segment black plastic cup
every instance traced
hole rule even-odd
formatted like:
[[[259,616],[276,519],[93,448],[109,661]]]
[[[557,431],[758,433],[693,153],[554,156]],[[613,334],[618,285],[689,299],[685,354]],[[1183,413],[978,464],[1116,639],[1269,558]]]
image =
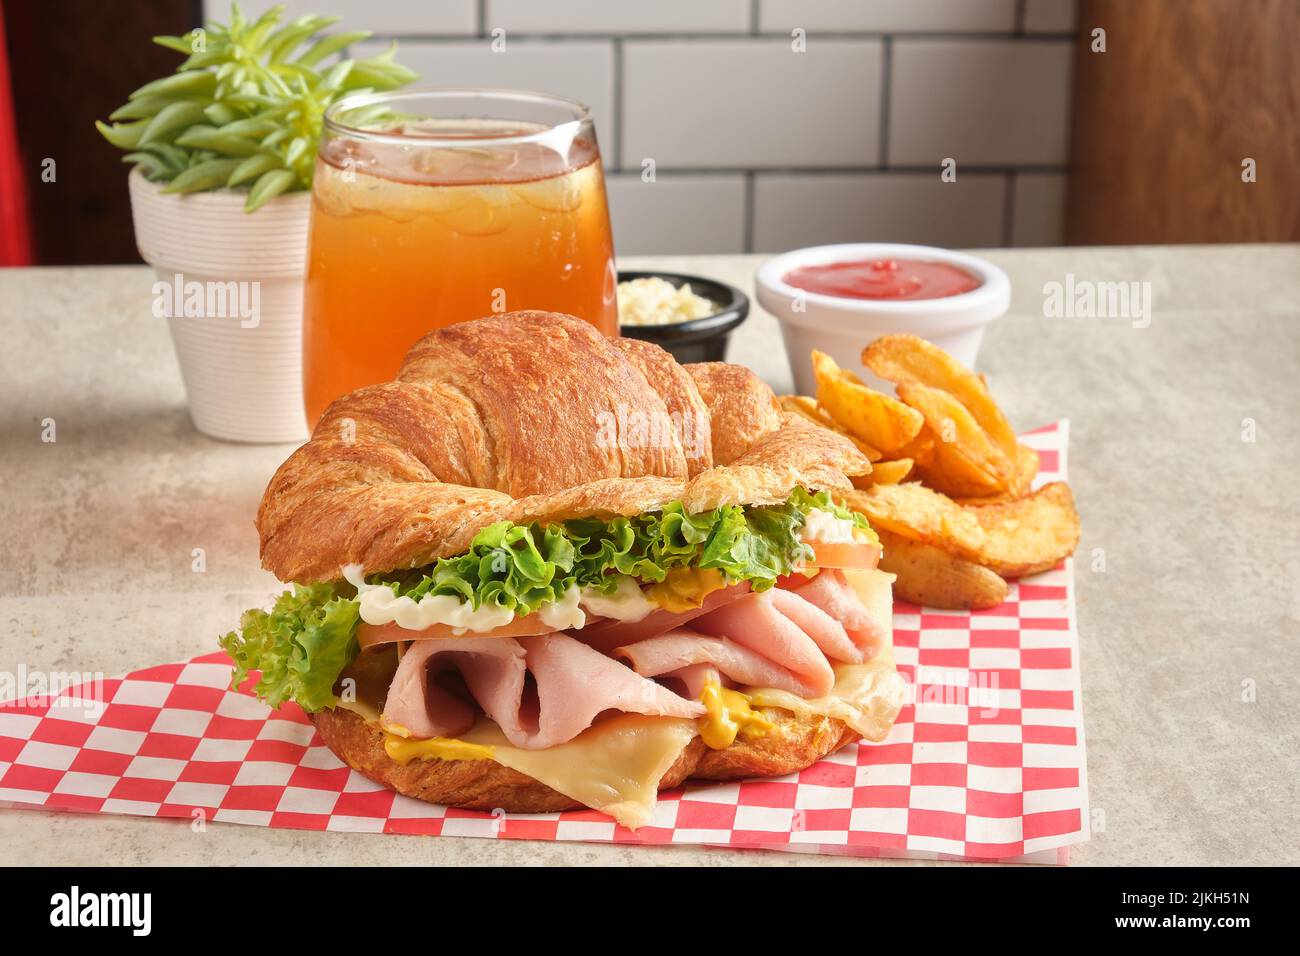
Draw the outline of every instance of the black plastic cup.
[[[620,271],[618,275],[619,282],[643,278],[661,278],[677,288],[689,283],[693,293],[713,303],[718,311],[704,317],[663,325],[620,325],[620,335],[652,342],[669,351],[679,363],[723,361],[731,332],[746,319],[750,308],[749,297],[737,287],[700,276],[664,272]]]

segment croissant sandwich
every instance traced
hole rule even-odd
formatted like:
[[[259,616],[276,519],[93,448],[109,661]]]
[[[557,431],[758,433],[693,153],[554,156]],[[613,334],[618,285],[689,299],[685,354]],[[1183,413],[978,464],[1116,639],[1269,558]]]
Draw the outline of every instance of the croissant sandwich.
[[[253,610],[220,642],[235,661],[234,687],[258,672],[254,692],[274,707],[293,700],[309,714],[325,744],[349,766],[399,793],[434,803],[486,810],[547,812],[587,805],[634,829],[652,821],[657,794],[690,778],[721,780],[789,774],[858,739],[881,740],[898,714],[903,686],[892,659],[890,576],[877,569],[880,543],[864,519],[839,506],[832,497],[871,465],[847,439],[781,412],[771,390],[746,368],[722,363],[680,365],[665,351],[641,340],[607,338],[579,319],[543,312],[518,311],[431,332],[411,349],[394,381],[357,390],[331,405],[307,442],[277,469],[256,518],[264,566],[291,585],[269,611]]]

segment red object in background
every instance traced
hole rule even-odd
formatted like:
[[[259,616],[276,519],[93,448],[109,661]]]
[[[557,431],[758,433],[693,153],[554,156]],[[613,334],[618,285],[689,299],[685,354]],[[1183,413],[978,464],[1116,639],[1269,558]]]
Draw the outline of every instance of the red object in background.
[[[783,281],[792,286],[809,292],[846,298],[911,300],[943,298],[972,291],[982,284],[976,276],[948,263],[905,259],[884,259],[841,262],[797,268],[784,276]]]
[[[17,143],[17,134],[4,23],[4,8],[0,4],[0,266],[30,265],[32,261],[32,242],[25,183]]]

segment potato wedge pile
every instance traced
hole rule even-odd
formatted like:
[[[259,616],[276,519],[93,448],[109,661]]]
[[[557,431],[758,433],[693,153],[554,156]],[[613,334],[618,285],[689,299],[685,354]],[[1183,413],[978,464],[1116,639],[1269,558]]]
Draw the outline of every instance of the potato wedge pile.
[[[872,472],[854,479],[855,490],[844,494],[844,504],[866,515],[885,545],[881,568],[897,575],[895,593],[905,600],[939,608],[974,609],[993,607],[1005,600],[1008,580],[1048,570],[1074,551],[1079,539],[1079,522],[1070,488],[1061,481],[1030,491],[1038,470],[1038,455],[1020,442],[983,380],[933,344],[910,335],[888,335],[874,341],[862,353],[862,363],[880,378],[895,384],[897,398],[878,392],[822,352],[812,352],[817,397],[790,395],[780,398],[782,408],[850,438],[872,463]]]

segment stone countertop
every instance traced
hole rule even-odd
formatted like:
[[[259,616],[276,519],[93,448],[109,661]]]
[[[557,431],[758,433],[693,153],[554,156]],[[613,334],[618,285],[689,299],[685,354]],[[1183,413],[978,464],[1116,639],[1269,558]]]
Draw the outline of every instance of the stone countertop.
[[[1093,839],[1073,852],[1077,864],[1300,864],[1300,550],[1300,411],[1300,246],[996,250],[985,254],[1009,273],[1014,291],[1011,310],[986,336],[979,364],[1014,425],[1024,430],[1065,416],[1072,420],[1071,477],[1085,525],[1076,573]],[[151,272],[144,267],[0,269],[0,323],[6,334],[0,393],[0,670],[93,671],[111,675],[204,652],[250,606],[263,603],[279,588],[259,566],[252,517],[265,483],[291,447],[225,444],[193,430],[165,324],[149,315]],[[874,861],[696,848],[660,848],[304,832],[215,824],[196,835],[184,821],[0,810],[0,844],[16,849],[10,861],[49,864],[708,864],[847,865]],[[1043,284],[1077,279],[1152,282],[1153,319],[1146,329],[1124,320],[1045,319]],[[792,382],[775,320],[756,309],[733,339],[730,359],[753,367],[780,392]],[[757,255],[630,258],[619,265],[696,273],[731,282],[750,292]],[[41,442],[41,421],[57,420],[57,442]],[[205,548],[207,572],[191,571],[191,550]],[[1255,442],[1242,440],[1245,419],[1255,422]]]

